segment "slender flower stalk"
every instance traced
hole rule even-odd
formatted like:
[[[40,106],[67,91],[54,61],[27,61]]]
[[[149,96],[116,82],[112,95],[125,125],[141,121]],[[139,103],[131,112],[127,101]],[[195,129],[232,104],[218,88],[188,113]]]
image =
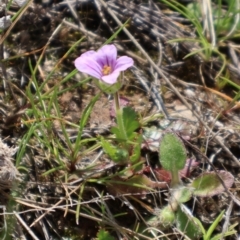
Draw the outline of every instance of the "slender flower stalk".
[[[126,135],[125,128],[123,122],[123,107],[120,106],[120,101],[118,92],[114,93],[115,110],[116,116],[116,121],[117,125],[120,130],[123,137],[122,141],[123,140],[126,140],[122,142],[122,145],[126,150],[128,145],[127,143],[128,142],[126,142],[128,138],[127,137],[127,133]]]
[[[114,96],[115,108],[115,112],[119,111],[120,107],[120,101],[118,92],[116,92],[115,94],[114,92]]]
[[[123,107],[121,107],[119,94],[117,90],[114,94],[115,111],[116,115],[116,120],[118,128],[121,129],[122,134],[125,135],[125,139],[127,139],[127,136],[123,133],[125,133],[125,129],[123,125],[122,117],[123,113]],[[122,74],[119,76],[123,78],[123,74]],[[127,146],[125,142],[124,144],[123,142],[123,145],[126,145],[125,147]]]

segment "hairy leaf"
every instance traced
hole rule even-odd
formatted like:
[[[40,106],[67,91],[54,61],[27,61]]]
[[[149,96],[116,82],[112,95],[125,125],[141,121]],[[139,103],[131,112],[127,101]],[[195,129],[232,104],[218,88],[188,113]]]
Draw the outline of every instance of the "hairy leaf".
[[[173,191],[173,197],[177,202],[182,203],[189,201],[191,199],[193,190],[190,188],[184,187],[180,187],[182,188],[178,188]]]
[[[200,176],[193,181],[190,186],[196,189],[194,191],[193,193],[194,195],[203,197],[207,197],[219,194],[225,191],[225,189],[222,183],[223,180],[223,182],[227,189],[231,187],[234,181],[234,178],[232,174],[226,171],[220,171],[216,173],[214,172],[205,173]],[[222,180],[221,182],[220,177]]]
[[[184,146],[182,142],[175,134],[171,133],[166,133],[163,137],[160,143],[159,156],[160,154],[160,161],[164,169],[165,169],[172,172],[174,171],[178,171],[184,168],[187,157],[186,151]]]
[[[101,137],[101,142],[104,152],[110,157],[112,161],[119,163],[121,162],[124,163],[128,158],[128,152],[124,149],[118,148],[102,138]]]
[[[198,238],[202,235],[201,228],[199,225],[199,220],[192,216],[192,215],[189,209],[188,209],[182,204],[180,205],[178,209],[176,215],[176,224],[177,228],[187,235],[190,239],[194,240],[195,239],[200,239]]]

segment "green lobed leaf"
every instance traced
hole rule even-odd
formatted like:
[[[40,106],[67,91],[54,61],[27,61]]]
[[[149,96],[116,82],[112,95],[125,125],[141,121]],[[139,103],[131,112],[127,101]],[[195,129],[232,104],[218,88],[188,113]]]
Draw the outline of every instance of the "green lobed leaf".
[[[184,168],[187,157],[186,151],[184,146],[181,140],[175,134],[171,133],[166,133],[162,138],[160,143],[159,154],[161,164],[163,167],[165,169],[172,172],[175,171],[175,172],[180,170]]]
[[[123,114],[122,116],[125,129],[126,132],[129,139],[131,137],[135,130],[139,128],[140,126],[139,122],[137,121],[137,117],[138,117],[136,113],[132,108],[128,107],[124,107],[123,110]]]
[[[116,135],[117,140],[120,142],[122,140],[123,141],[124,140],[124,136],[122,132],[120,131],[118,127],[112,127],[111,130],[112,133]]]
[[[232,174],[226,171],[220,171],[216,173],[214,172],[205,173],[198,177],[192,182],[190,186],[194,188],[195,188],[193,194],[197,196],[203,197],[207,197],[216,195],[221,193],[225,191],[225,189],[222,183],[223,180],[223,182],[225,185],[227,189],[231,187],[234,181],[234,178]],[[221,182],[220,177],[222,180],[222,181]]]
[[[124,162],[128,159],[128,152],[124,149],[119,148],[113,145],[107,141],[102,138],[101,139],[101,144],[104,151],[111,159],[113,161],[118,163],[121,162],[123,163]]]
[[[137,120],[137,115],[135,111],[131,108],[129,107],[125,107],[119,111],[118,110],[116,114],[117,116],[117,126],[111,128],[111,132],[115,134],[117,139],[120,141],[124,141],[125,143],[133,138],[134,138],[135,135],[134,135],[136,128],[137,130],[140,126],[139,122]]]
[[[114,240],[115,238],[109,234],[109,232],[103,229],[99,230],[99,231],[97,235],[97,240]]]
[[[130,160],[131,163],[134,164],[140,159],[141,155],[141,149],[142,139],[143,141],[142,135],[138,135],[136,132],[134,142],[132,145]]]

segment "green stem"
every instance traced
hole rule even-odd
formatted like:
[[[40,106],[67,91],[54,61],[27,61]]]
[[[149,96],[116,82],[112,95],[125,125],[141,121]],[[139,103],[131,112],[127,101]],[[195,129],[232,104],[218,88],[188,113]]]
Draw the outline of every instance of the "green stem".
[[[117,114],[117,113],[120,109],[120,104],[119,95],[117,91],[114,95],[115,106],[116,116]]]
[[[116,120],[119,131],[120,129],[121,137],[122,142],[123,140],[123,144],[126,148],[127,147],[127,143],[128,139],[127,134],[125,130],[123,119],[123,109],[120,105],[119,95],[117,91],[114,95],[115,106],[116,116]]]
[[[174,168],[171,172],[172,178],[171,183],[171,187],[177,187],[175,186],[180,185],[181,181],[179,177],[179,173],[178,170],[174,170]]]

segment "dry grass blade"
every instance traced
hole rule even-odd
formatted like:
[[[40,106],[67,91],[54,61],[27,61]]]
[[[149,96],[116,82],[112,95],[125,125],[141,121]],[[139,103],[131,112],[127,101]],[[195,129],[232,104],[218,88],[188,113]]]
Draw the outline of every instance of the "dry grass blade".
[[[32,4],[33,0],[29,0],[29,1],[23,8],[21,12],[17,17],[14,22],[8,29],[1,39],[0,40],[0,45],[2,44],[11,32],[13,28],[18,21],[22,16],[27,9],[28,9],[31,4]]]
[[[40,240],[28,226],[25,222],[20,216],[18,213],[14,212],[15,215],[18,220],[23,227],[24,227],[34,240]]]
[[[211,2],[210,0],[202,0],[202,5],[201,3],[202,9],[202,17],[204,24],[204,28],[206,32],[207,38],[208,38],[212,41],[211,42],[213,49],[216,45],[216,39],[214,25],[213,20],[213,16]]]

